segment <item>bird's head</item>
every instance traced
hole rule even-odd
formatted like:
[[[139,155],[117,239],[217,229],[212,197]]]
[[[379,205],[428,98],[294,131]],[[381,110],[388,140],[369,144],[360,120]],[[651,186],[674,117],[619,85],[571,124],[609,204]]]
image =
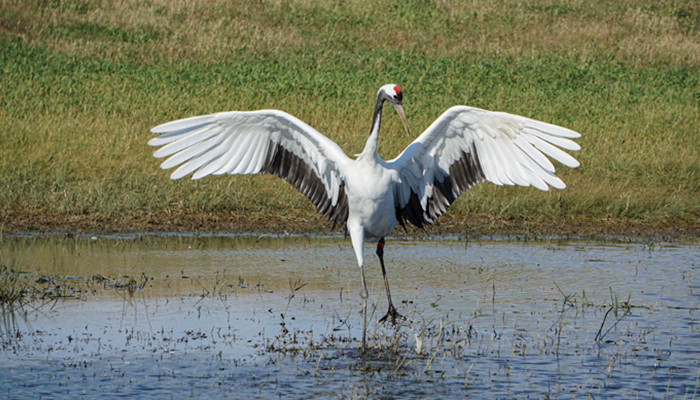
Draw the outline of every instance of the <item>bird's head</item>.
[[[378,102],[388,101],[394,108],[397,112],[403,124],[407,134],[410,136],[410,132],[402,105],[402,97],[403,99],[402,91],[400,87],[394,84],[389,84],[381,87],[378,92],[377,97]]]

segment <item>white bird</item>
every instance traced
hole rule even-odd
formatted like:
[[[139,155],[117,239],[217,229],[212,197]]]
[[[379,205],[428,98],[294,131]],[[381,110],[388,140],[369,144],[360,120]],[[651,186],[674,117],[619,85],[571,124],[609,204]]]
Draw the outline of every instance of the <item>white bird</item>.
[[[378,157],[377,148],[383,105],[386,100],[395,108],[406,130],[410,134],[402,106],[402,90],[397,86],[389,83],[378,90],[369,137],[362,152],[354,159],[349,158],[338,145],[296,117],[278,110],[241,111],[225,112],[182,119],[154,127],[151,131],[162,135],[147,142],[152,146],[163,146],[154,153],[155,158],[170,157],[160,165],[164,169],[179,166],[171,175],[171,179],[178,179],[194,172],[192,180],[209,175],[271,173],[287,181],[310,200],[334,225],[345,223],[350,236],[362,278],[362,298],[366,300],[368,294],[365,278],[364,241],[376,242],[389,305],[388,313],[378,321],[401,319],[392,302],[383,259],[384,238],[391,233],[397,222],[405,228],[405,220],[422,230],[426,224],[432,224],[464,191],[485,180],[500,185],[532,186],[547,191],[549,186],[563,190],[566,186],[555,174],[555,168],[546,155],[566,166],[576,168],[580,163],[562,150],[579,150],[580,146],[571,140],[581,136],[572,130],[516,115],[464,106],[450,107],[395,159],[386,161]]]

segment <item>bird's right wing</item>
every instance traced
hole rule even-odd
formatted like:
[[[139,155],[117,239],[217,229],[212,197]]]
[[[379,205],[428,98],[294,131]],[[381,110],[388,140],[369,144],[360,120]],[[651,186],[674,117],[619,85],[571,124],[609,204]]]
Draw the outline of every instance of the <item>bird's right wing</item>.
[[[163,134],[147,142],[152,146],[163,146],[154,153],[155,158],[170,157],[160,165],[164,169],[179,166],[171,175],[171,179],[178,179],[194,172],[192,179],[198,179],[208,175],[235,174],[272,173],[288,182],[304,195],[316,206],[317,210],[335,224],[345,222],[349,213],[343,173],[350,160],[338,145],[296,117],[278,110],[233,111],[193,117],[170,122],[152,128],[150,132]]]
[[[387,167],[396,171],[395,196],[397,219],[402,225],[405,219],[422,229],[424,224],[430,224],[439,216],[465,191],[474,185],[486,180],[499,185],[511,185],[532,186],[547,191],[549,186],[562,189],[566,186],[555,174],[555,168],[545,155],[550,157],[567,166],[574,168],[579,165],[578,161],[560,149],[579,150],[580,146],[571,140],[581,136],[572,130],[517,115],[463,106],[453,106],[436,119],[398,158],[387,162]]]

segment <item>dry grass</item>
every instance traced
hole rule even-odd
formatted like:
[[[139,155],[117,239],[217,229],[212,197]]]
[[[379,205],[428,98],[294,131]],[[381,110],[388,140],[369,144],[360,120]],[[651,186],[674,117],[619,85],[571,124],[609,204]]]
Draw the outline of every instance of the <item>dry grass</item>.
[[[562,55],[576,53],[585,58],[608,57],[627,62],[674,65],[700,64],[700,5],[690,0],[663,3],[628,1],[594,3],[578,0],[552,2],[548,0],[522,2],[488,1],[415,1],[386,3],[357,0],[343,2],[283,1],[265,1],[261,2],[210,0],[205,2],[192,0],[174,1],[154,0],[146,3],[130,0],[98,1],[81,0],[72,2],[35,2],[33,7],[22,1],[5,1],[2,29],[8,33],[45,45],[56,51],[73,53],[88,57],[131,58],[136,54],[154,59],[207,59],[219,61],[242,53],[253,54],[288,53],[309,48],[336,46],[350,50],[361,47],[419,53],[429,57],[473,55],[522,57],[544,52]]]
[[[683,223],[697,227],[700,208],[697,134],[700,123],[698,80],[700,64],[700,6],[694,1],[655,2],[507,1],[310,2],[153,1],[6,1],[0,1],[0,74],[4,84],[0,92],[0,186],[0,218],[3,224],[21,217],[48,215],[64,221],[77,218],[117,220],[126,215],[209,213],[242,215],[298,212],[300,219],[314,218],[313,208],[283,182],[267,177],[216,177],[197,182],[170,182],[150,155],[148,128],[159,123],[184,116],[233,109],[280,108],[294,114],[338,142],[349,155],[361,151],[369,123],[373,95],[379,85],[392,81],[404,86],[409,123],[417,134],[450,105],[463,104],[516,113],[568,126],[582,133],[581,169],[560,171],[568,190],[545,193],[523,188],[477,187],[453,206],[454,215],[484,218],[583,220],[621,219],[655,223]],[[396,118],[386,118],[379,154],[391,159],[409,143]]]

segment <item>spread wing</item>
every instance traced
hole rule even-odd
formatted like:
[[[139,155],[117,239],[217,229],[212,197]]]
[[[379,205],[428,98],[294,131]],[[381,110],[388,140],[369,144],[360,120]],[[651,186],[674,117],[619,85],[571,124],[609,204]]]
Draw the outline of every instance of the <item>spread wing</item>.
[[[395,159],[387,162],[387,166],[395,170],[397,178],[394,189],[396,213],[399,223],[405,227],[405,219],[421,229],[426,224],[432,224],[436,218],[446,212],[449,206],[464,192],[476,184],[486,180],[499,185],[533,186],[546,191],[549,186],[560,189],[565,188],[565,184],[555,175],[555,168],[545,155],[573,169],[579,165],[578,161],[562,150],[579,150],[580,146],[570,139],[581,137],[578,133],[565,128],[516,115],[463,106],[456,106],[447,110]]]
[[[166,123],[152,128],[151,132],[163,134],[147,142],[152,146],[163,146],[154,153],[155,158],[170,157],[160,165],[164,169],[180,166],[171,174],[171,179],[178,179],[192,173],[192,179],[198,179],[208,175],[235,174],[272,173],[288,182],[309,199],[321,214],[329,218],[333,224],[346,222],[348,213],[348,206],[343,173],[350,160],[338,145],[302,121],[291,115],[277,110],[261,110],[246,112],[233,111],[193,117]]]

